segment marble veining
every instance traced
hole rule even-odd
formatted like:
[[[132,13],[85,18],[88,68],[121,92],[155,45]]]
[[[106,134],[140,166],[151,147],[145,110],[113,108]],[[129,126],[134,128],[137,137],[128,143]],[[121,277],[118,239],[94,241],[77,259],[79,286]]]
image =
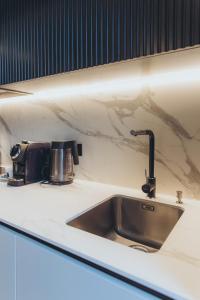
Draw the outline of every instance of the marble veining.
[[[0,118],[0,122],[1,126],[3,126],[7,133],[11,135],[12,135],[12,133],[10,129],[8,124],[7,124],[5,120],[1,115]]]
[[[157,186],[158,192],[175,195],[176,190],[183,190],[185,196],[200,198],[200,124],[198,120],[200,109],[200,87],[199,82],[171,86],[159,86],[147,84],[127,92],[116,93],[115,91],[107,93],[103,91],[86,95],[67,96],[45,99],[39,98],[35,101],[16,103],[10,103],[0,106],[0,140],[1,164],[9,164],[9,149],[12,144],[24,139],[36,140],[75,139],[83,143],[83,156],[80,161],[80,165],[76,170],[77,177],[90,180],[130,187],[139,188],[144,181],[144,169],[148,167],[148,140],[144,137],[135,138],[129,135],[130,129],[142,129],[149,128],[154,131],[156,138],[156,146],[155,151]],[[148,58],[137,62],[128,61],[117,65],[118,70],[126,67],[130,69],[130,65],[143,74],[153,72],[156,65],[161,69],[163,64],[175,66],[174,60],[176,56],[179,67],[189,52],[190,57],[194,56],[194,61],[200,53],[200,48]],[[110,65],[101,67],[106,73]],[[86,77],[91,72],[89,68],[84,73]]]

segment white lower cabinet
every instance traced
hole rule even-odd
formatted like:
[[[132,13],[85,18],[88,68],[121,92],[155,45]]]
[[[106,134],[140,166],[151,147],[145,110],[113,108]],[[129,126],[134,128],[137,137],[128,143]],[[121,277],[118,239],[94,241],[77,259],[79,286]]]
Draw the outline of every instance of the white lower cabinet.
[[[17,238],[17,242],[16,246],[17,252],[17,300],[100,300],[127,300],[156,299],[148,294],[117,279],[68,256],[51,249],[36,242],[25,238]]]
[[[14,300],[15,298],[15,236],[11,231],[7,229],[2,226],[0,226],[0,299],[3,300]]]
[[[36,241],[22,235],[0,226],[0,300],[152,300],[157,298],[143,291],[111,276],[101,271],[89,266],[84,263],[79,261]]]

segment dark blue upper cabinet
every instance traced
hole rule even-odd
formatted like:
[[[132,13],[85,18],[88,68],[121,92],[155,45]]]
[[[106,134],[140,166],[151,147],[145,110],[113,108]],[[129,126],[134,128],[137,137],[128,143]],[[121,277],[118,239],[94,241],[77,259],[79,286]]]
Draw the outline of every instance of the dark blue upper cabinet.
[[[0,0],[0,84],[8,83],[83,68],[156,53],[194,45],[200,43],[200,0]]]

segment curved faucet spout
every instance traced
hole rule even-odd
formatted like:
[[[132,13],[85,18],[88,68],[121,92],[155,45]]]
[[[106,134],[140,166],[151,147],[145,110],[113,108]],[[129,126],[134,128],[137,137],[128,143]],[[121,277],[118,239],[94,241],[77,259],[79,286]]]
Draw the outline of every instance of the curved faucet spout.
[[[154,176],[154,161],[155,143],[155,138],[154,134],[152,130],[147,129],[145,130],[137,130],[139,131],[132,130],[131,129],[130,134],[134,136],[144,135],[148,135],[149,137],[149,177],[146,178],[147,182],[142,188],[144,192],[146,192],[150,198],[155,197],[155,188],[156,180]]]
[[[143,135],[148,135],[154,139],[155,138],[154,135],[153,131],[148,129],[146,130],[137,130],[139,131],[132,130],[131,129],[130,134],[134,136]]]

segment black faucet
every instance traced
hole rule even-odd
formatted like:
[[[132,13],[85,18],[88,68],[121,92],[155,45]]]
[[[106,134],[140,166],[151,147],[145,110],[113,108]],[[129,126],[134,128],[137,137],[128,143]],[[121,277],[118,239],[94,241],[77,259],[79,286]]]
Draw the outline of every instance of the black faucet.
[[[143,135],[149,135],[149,174],[148,178],[145,171],[146,181],[146,182],[142,187],[142,191],[147,194],[149,198],[155,198],[156,186],[156,179],[154,176],[154,158],[155,144],[155,140],[154,133],[150,130],[142,130],[136,131],[132,130],[131,129],[130,134],[134,136]]]

